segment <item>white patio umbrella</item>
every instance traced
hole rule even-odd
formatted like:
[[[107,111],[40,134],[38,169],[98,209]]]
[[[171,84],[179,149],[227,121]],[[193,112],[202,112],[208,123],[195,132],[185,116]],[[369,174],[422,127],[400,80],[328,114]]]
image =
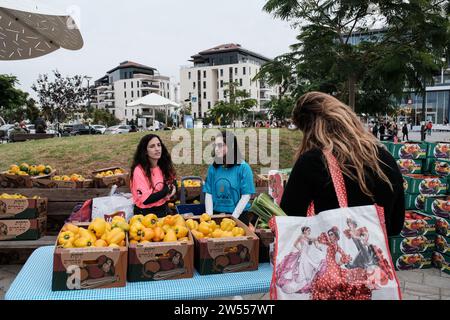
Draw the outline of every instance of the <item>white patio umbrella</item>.
[[[166,111],[166,125],[167,123],[167,109],[169,106],[176,107],[176,108],[180,107],[180,104],[179,104],[159,95],[154,93],[145,96],[128,104],[127,106],[130,107],[145,107],[152,108],[153,110],[153,120],[155,117],[155,108],[157,108],[164,107]]]
[[[80,50],[83,46],[83,40],[78,27],[71,16],[42,5],[42,1],[18,0],[0,0],[0,60],[19,60],[35,58],[48,54],[60,48],[72,50]]]

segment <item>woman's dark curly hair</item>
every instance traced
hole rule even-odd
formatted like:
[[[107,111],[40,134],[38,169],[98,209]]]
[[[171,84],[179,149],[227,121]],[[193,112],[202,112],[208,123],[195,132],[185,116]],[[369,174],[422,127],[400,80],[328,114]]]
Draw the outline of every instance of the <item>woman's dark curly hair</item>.
[[[164,180],[169,183],[173,183],[176,176],[176,172],[172,162],[171,156],[167,149],[158,135],[150,134],[143,137],[140,142],[135,153],[132,166],[131,167],[131,179],[133,179],[134,170],[135,170],[137,166],[141,165],[149,180],[152,186],[151,173],[151,164],[149,160],[147,151],[147,147],[149,143],[152,139],[156,138],[160,141],[161,147],[161,157],[158,161],[157,165],[159,166],[162,171],[164,176]]]

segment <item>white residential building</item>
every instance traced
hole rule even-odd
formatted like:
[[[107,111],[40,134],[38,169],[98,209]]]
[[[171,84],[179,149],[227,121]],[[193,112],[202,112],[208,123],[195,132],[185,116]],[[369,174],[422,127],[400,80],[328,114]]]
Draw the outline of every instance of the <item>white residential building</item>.
[[[180,75],[180,87],[181,93],[180,100],[188,103],[191,107],[194,118],[204,118],[209,110],[218,102],[227,100],[226,93],[227,88],[227,83],[234,82],[239,82],[239,90],[246,90],[249,94],[251,98],[257,100],[257,106],[252,110],[257,112],[261,111],[272,96],[277,96],[277,88],[271,88],[259,80],[255,81],[252,80],[260,70],[261,66],[270,60],[260,55],[242,48],[239,44],[225,44],[202,52],[192,57],[193,66],[185,66],[181,68]]]
[[[95,108],[104,109],[113,114],[124,123],[128,123],[132,120],[137,120],[138,115],[141,117],[148,117],[152,114],[151,110],[128,107],[128,104],[151,93],[155,93],[173,101],[178,103],[177,98],[178,85],[173,83],[169,77],[160,75],[156,69],[129,61],[125,61],[115,68],[107,72],[105,76],[95,82],[94,95],[91,105]]]

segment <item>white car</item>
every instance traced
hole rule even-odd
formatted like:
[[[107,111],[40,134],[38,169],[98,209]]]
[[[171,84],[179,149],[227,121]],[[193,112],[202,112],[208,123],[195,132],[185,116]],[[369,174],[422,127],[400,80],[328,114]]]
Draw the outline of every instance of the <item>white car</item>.
[[[105,134],[113,134],[111,135],[118,134],[122,134],[129,133],[131,129],[131,127],[127,125],[120,125],[116,126],[110,127],[106,129]]]
[[[105,134],[105,132],[107,129],[105,126],[101,125],[92,125],[93,128],[100,132],[102,133],[100,134]]]
[[[7,140],[9,140],[11,131],[14,129],[15,125],[13,124],[6,124],[0,127],[0,139]]]
[[[35,125],[31,124],[27,125],[26,126],[26,127],[29,133],[31,134],[35,134],[36,132]]]

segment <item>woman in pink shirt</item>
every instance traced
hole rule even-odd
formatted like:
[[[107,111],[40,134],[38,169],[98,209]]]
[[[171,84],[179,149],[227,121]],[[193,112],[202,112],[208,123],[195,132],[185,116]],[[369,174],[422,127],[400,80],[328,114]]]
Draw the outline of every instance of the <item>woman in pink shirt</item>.
[[[131,170],[131,189],[135,206],[134,211],[134,215],[141,214],[146,215],[152,213],[160,217],[166,216],[169,212],[167,203],[176,193],[176,185],[175,180],[176,174],[170,154],[158,136],[153,134],[149,134],[141,139],[135,154]]]

